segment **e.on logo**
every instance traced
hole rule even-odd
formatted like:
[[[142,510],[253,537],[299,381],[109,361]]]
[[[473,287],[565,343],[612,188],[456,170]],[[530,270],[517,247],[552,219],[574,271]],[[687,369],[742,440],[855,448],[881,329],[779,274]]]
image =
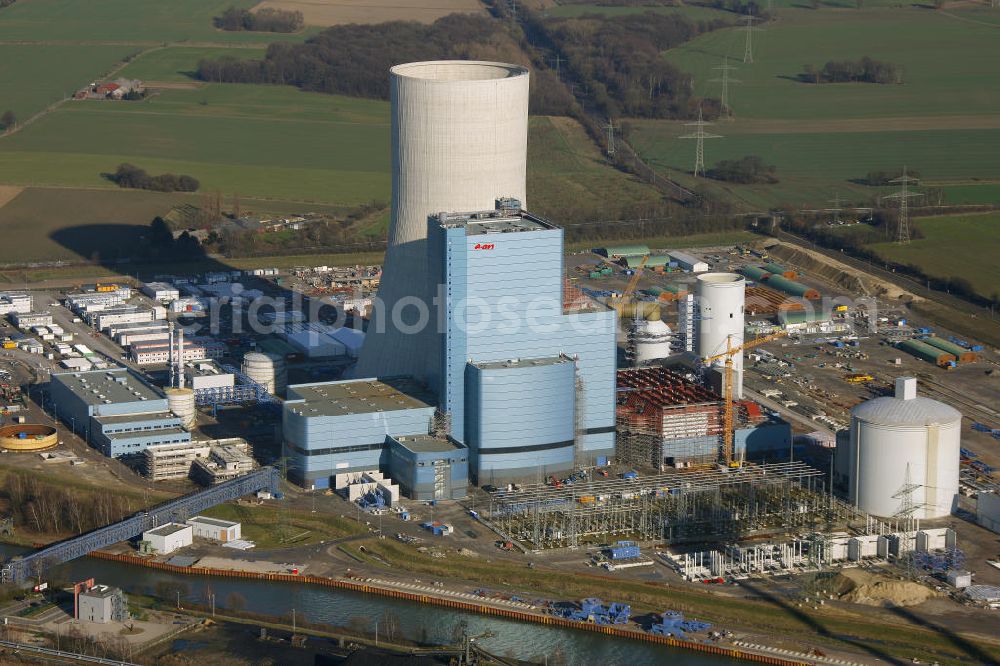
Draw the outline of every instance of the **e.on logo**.
[[[476,243],[473,250],[491,250],[495,249],[495,243]]]

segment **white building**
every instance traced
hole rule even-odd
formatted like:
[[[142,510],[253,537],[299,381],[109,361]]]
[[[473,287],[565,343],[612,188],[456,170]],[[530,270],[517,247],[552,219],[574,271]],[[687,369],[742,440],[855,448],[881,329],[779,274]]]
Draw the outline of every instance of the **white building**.
[[[679,251],[669,251],[668,254],[671,260],[677,262],[679,267],[686,271],[697,273],[709,271],[709,267],[707,263],[688,253]]]
[[[19,328],[23,330],[27,330],[35,326],[51,326],[53,323],[53,318],[50,312],[30,312],[26,313],[16,312],[11,314],[12,323]]]
[[[192,527],[194,536],[197,537],[223,542],[233,541],[241,538],[241,524],[237,522],[233,522],[201,516],[196,516],[186,521],[186,524]]]
[[[29,313],[32,309],[32,299],[30,295],[25,293],[5,292],[0,292],[0,315],[4,315],[16,313]]]
[[[148,542],[151,551],[160,554],[168,554],[193,543],[193,526],[177,523],[168,523],[143,533],[142,540]]]
[[[76,601],[77,619],[90,622],[99,623],[124,622],[129,618],[124,594],[120,588],[103,585],[97,585],[79,593]]]
[[[235,376],[231,373],[224,371],[211,361],[188,363],[184,370],[186,386],[196,391],[213,388],[226,388],[235,386]]]
[[[185,341],[183,351],[183,361],[197,361],[207,359],[217,359],[223,357],[226,351],[225,343],[210,339],[191,339]],[[154,342],[149,343],[133,344],[131,348],[131,358],[137,365],[154,365],[167,363],[170,358],[169,344]]]
[[[163,303],[169,302],[178,299],[180,295],[177,288],[164,282],[150,282],[143,286],[141,291],[150,298],[155,301]]]

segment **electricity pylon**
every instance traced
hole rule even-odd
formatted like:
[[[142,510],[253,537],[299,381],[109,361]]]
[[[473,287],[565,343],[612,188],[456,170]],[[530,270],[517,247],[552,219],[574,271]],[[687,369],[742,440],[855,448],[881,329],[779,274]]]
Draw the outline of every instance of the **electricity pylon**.
[[[747,24],[739,29],[743,30],[746,34],[745,43],[745,49],[743,63],[754,63],[752,33],[758,29],[753,26],[753,21],[758,19],[752,15],[752,8],[750,8],[744,18]]]
[[[712,123],[704,121],[701,107],[699,107],[698,120],[691,123],[685,123],[686,126],[692,126],[696,128],[692,133],[678,137],[682,139],[696,139],[696,145],[695,165],[693,174],[696,178],[699,174],[704,175],[705,171],[704,158],[704,139],[722,138],[721,135],[710,134],[705,132],[704,128]]]
[[[615,145],[615,131],[619,128],[613,124],[613,120],[609,118],[608,123],[602,127],[607,131],[607,153],[608,157],[613,158],[616,152]]]
[[[908,244],[910,240],[908,225],[908,202],[909,198],[923,196],[923,194],[914,192],[909,192],[908,187],[910,183],[917,183],[920,179],[909,177],[906,172],[906,168],[904,165],[901,177],[888,181],[893,184],[900,183],[900,191],[895,194],[884,196],[885,199],[899,199],[899,212],[896,244]]]
[[[740,81],[729,76],[729,72],[738,68],[728,64],[728,57],[725,56],[722,65],[715,67],[712,69],[721,70],[722,74],[720,78],[712,79],[712,82],[722,82],[721,104],[722,110],[727,116],[732,116],[732,111],[729,102],[729,83],[741,83]]]

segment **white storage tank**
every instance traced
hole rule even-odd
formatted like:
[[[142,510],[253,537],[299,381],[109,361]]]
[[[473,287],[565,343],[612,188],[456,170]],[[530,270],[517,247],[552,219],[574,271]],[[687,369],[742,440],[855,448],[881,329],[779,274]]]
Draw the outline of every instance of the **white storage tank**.
[[[696,290],[696,305],[699,315],[696,321],[698,346],[697,352],[700,357],[704,358],[723,353],[727,348],[727,340],[734,347],[742,345],[744,336],[745,278],[737,273],[705,273],[697,277]],[[733,398],[742,398],[743,355],[739,352],[733,356]],[[712,362],[712,366],[723,372],[725,365],[725,357]]]
[[[895,396],[877,398],[858,405],[851,410],[850,436],[845,453],[849,479],[849,499],[862,510],[873,515],[887,517],[901,515],[908,504],[916,508],[911,515],[916,518],[937,518],[949,516],[957,504],[960,466],[961,413],[949,405],[916,394],[916,379],[911,377],[896,378]]]
[[[261,385],[272,395],[278,395],[285,391],[287,384],[287,373],[284,360],[279,356],[274,354],[255,352],[245,353],[242,369],[243,373],[252,380]]]
[[[649,320],[638,318],[635,319],[629,332],[629,351],[635,365],[642,365],[657,360],[667,358],[671,353],[671,343],[673,335],[669,326],[661,320]]]
[[[167,397],[168,409],[181,419],[183,427],[191,429],[196,425],[196,415],[195,394],[193,390],[188,388],[167,388],[165,391]]]

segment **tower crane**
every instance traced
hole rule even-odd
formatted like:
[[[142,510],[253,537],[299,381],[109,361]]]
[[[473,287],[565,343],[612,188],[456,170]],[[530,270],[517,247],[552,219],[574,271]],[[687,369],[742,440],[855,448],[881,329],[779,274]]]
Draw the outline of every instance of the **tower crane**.
[[[707,365],[719,359],[725,358],[725,366],[723,384],[724,401],[723,454],[724,462],[727,467],[741,467],[742,461],[734,463],[734,429],[732,380],[733,382],[733,357],[738,353],[787,335],[785,330],[772,334],[759,337],[734,347],[732,343],[732,335],[727,336],[726,351],[704,358],[703,362]]]

